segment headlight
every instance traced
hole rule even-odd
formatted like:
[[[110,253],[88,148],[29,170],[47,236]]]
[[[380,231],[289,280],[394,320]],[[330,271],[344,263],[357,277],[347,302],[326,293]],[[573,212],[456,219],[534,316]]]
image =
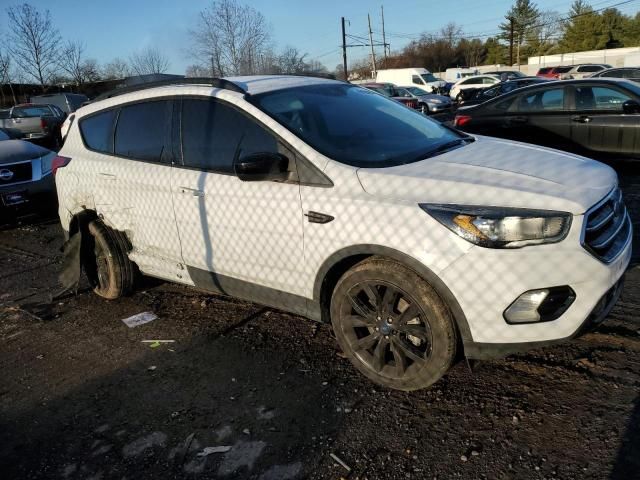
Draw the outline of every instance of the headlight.
[[[517,248],[529,245],[558,242],[565,238],[570,228],[572,216],[565,212],[512,208],[453,205],[420,204],[421,208],[442,224],[461,237],[477,245],[490,248]]]
[[[428,102],[426,103],[439,104],[444,103],[441,100],[437,99],[430,99],[426,101]]]

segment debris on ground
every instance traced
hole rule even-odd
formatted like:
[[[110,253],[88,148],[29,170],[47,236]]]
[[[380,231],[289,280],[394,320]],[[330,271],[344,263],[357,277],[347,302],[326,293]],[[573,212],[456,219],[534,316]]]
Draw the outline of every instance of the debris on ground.
[[[344,468],[347,472],[351,472],[351,468],[341,459],[336,455],[334,453],[330,453],[330,457],[338,464]]]
[[[159,317],[152,312],[143,312],[124,319],[121,321],[130,328],[132,328],[148,323],[157,319]]]
[[[214,446],[210,447],[205,447],[202,451],[197,454],[198,457],[202,457],[207,456],[211,454],[221,453],[225,453],[231,450],[232,446]]]

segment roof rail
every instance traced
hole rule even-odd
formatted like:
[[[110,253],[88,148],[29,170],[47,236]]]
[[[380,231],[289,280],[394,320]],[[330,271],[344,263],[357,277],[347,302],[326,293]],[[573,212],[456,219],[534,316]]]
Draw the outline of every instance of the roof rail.
[[[236,84],[227,80],[220,78],[198,77],[194,78],[176,78],[145,83],[124,87],[120,87],[100,95],[93,100],[99,101],[125,94],[157,87],[176,85],[205,85],[233,91],[244,94],[248,93]]]

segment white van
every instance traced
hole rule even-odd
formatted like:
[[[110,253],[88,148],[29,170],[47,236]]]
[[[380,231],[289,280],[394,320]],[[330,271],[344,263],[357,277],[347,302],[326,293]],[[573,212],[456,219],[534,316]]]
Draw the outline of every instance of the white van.
[[[425,68],[400,68],[396,69],[392,69],[378,70],[376,78],[376,82],[381,83],[391,83],[397,86],[407,86],[414,85],[425,88],[428,93],[434,89],[440,88],[445,86],[445,82],[435,76]]]
[[[448,68],[445,72],[445,80],[451,83],[455,83],[463,78],[479,74],[480,73],[477,69],[473,68]]]

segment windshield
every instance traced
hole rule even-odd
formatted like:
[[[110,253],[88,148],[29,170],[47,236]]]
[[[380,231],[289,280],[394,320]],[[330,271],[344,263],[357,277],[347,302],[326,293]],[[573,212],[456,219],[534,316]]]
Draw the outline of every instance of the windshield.
[[[435,82],[439,81],[433,74],[429,73],[425,74],[422,74],[420,75],[424,82],[427,83]]]
[[[414,162],[428,157],[444,145],[468,138],[395,101],[386,98],[369,90],[351,85],[331,83],[327,84],[303,86],[269,92],[249,97],[250,101],[301,139],[327,157],[352,166],[361,167],[386,167]]]

